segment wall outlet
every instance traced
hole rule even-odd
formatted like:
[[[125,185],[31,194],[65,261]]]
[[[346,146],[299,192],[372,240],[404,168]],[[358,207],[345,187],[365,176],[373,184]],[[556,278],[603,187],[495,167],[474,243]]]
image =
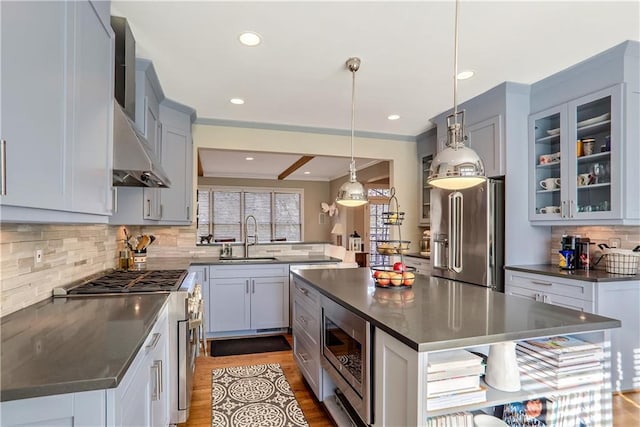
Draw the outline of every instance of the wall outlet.
[[[621,245],[621,239],[619,238],[609,238],[608,243],[609,247],[612,248],[619,248]]]
[[[37,249],[34,253],[34,259],[36,264],[38,264],[42,262],[43,254],[41,249]]]

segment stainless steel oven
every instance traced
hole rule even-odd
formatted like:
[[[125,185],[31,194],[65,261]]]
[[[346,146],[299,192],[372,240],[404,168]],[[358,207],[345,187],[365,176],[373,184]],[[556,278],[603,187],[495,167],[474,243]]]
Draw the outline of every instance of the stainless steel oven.
[[[371,386],[371,330],[369,322],[328,298],[322,296],[322,366],[337,387],[336,395],[347,409],[347,413],[355,412],[362,422],[352,420],[358,424],[369,425],[373,423],[373,412]]]

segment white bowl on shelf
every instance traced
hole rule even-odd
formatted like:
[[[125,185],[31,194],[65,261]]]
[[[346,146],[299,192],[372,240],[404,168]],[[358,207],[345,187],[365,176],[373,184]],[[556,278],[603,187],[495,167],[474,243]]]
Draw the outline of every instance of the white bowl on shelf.
[[[490,415],[484,414],[479,414],[474,416],[474,425],[477,427],[508,427],[508,425],[502,420],[496,417]]]

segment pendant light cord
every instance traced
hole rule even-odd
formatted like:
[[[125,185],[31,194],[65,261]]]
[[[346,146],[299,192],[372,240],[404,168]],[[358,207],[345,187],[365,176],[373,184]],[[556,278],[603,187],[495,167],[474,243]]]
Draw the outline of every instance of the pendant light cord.
[[[458,111],[457,96],[457,84],[458,54],[458,12],[459,0],[456,0],[455,5],[455,9],[454,42],[454,71],[453,75],[454,83],[454,122],[457,126],[457,115]]]
[[[356,70],[352,68],[351,70],[352,74],[352,88],[351,123],[351,158],[350,169],[353,169],[355,172],[354,149],[354,139],[355,117],[355,74]]]

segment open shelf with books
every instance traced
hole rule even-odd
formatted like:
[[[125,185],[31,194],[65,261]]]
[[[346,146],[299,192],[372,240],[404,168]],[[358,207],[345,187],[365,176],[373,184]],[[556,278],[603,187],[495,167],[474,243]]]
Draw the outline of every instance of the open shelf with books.
[[[474,371],[472,361],[479,354],[486,353],[486,348],[475,348],[429,353],[424,354],[426,368],[423,372],[423,380],[426,385],[423,399],[424,421],[429,425],[429,420],[443,418],[453,425],[464,425],[466,418],[460,416],[461,412],[475,414],[484,413],[504,419],[507,424],[516,426],[523,425],[579,425],[581,421],[586,426],[606,425],[610,415],[610,393],[609,356],[605,350],[607,346],[604,333],[590,334],[586,337],[578,335],[564,335],[517,341],[516,352],[520,372],[521,390],[514,392],[505,392],[491,387],[480,377],[484,372],[483,366]],[[461,368],[461,359],[468,360],[466,367]],[[479,381],[472,380],[471,371],[477,375]],[[527,409],[527,405],[541,410]]]
[[[384,331],[376,330],[376,358],[383,361],[376,372],[376,377],[383,380],[376,387],[376,416],[389,425],[436,425],[470,426],[468,417],[485,414],[500,418],[511,417],[508,425],[527,425],[514,419],[532,419],[539,415],[534,409],[522,414],[520,410],[529,404],[532,408],[543,408],[544,418],[551,424],[531,424],[542,426],[574,426],[585,420],[584,426],[611,425],[611,384],[609,352],[610,334],[609,330],[529,338],[516,341],[521,387],[518,391],[510,392],[494,389],[483,380],[489,344],[459,348],[452,345],[452,350],[425,351],[421,352],[411,349]],[[576,345],[573,351],[556,359],[549,355],[531,350],[532,342],[539,342],[550,341],[559,346],[569,343]],[[385,402],[403,402],[403,414],[394,405],[385,407]],[[527,375],[533,368],[542,372],[542,376]],[[399,372],[405,372],[406,376],[398,377]]]

